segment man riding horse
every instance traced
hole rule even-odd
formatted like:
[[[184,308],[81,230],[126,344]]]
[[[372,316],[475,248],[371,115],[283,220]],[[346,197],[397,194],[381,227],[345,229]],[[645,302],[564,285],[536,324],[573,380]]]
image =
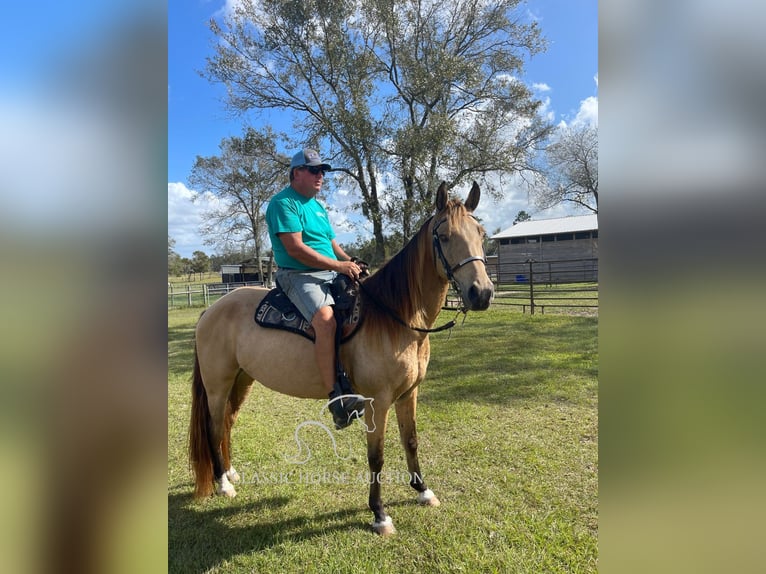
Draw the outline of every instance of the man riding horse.
[[[317,150],[305,149],[293,155],[289,170],[290,184],[272,198],[265,214],[277,267],[276,281],[314,330],[315,336],[314,352],[321,379],[331,401],[329,405],[336,428],[340,429],[350,425],[353,419],[364,415],[364,401],[357,397],[346,397],[337,376],[335,340],[336,336],[336,323],[332,306],[335,302],[331,293],[331,284],[338,274],[343,274],[354,280],[358,280],[363,270],[345,252],[337,242],[325,209],[316,199],[330,165],[322,162]]]

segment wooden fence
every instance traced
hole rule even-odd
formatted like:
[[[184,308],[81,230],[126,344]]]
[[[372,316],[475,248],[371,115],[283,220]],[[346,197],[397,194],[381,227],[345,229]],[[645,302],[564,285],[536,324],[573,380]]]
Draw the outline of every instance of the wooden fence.
[[[262,286],[263,282],[239,282],[237,283],[199,284],[195,285],[187,284],[182,287],[178,285],[168,284],[168,309],[184,307],[209,307],[213,302],[229,292],[241,286]]]
[[[594,259],[537,262],[533,260],[508,264],[499,264],[491,270],[491,277],[496,284],[495,297],[491,305],[498,306],[520,307],[523,313],[533,314],[538,311],[543,314],[550,309],[570,310],[574,312],[596,313],[598,308],[598,261]],[[220,297],[238,287],[247,285],[262,286],[262,282],[239,282],[241,283],[190,284],[183,286],[168,284],[168,308],[193,307],[207,307]],[[445,302],[445,309],[458,309],[461,304],[459,296],[451,289]]]

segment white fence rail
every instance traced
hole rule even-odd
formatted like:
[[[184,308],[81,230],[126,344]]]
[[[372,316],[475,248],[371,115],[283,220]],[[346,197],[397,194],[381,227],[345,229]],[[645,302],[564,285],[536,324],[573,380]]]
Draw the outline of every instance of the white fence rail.
[[[233,290],[242,286],[262,286],[263,282],[242,282],[238,283],[201,284],[195,285],[187,284],[183,286],[176,284],[168,283],[168,308],[194,307],[197,306],[207,307],[221,297]]]

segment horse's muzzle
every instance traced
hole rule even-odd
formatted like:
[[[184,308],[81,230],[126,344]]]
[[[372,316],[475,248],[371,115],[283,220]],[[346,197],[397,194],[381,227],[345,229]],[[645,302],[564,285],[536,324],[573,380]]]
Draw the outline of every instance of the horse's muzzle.
[[[485,310],[489,307],[494,293],[494,289],[491,283],[488,287],[484,287],[475,282],[462,296],[464,304],[470,310],[476,311]]]

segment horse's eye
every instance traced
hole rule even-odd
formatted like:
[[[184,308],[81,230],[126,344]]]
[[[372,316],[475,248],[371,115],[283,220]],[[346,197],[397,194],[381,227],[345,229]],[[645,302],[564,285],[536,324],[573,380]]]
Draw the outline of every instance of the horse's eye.
[[[445,243],[449,241],[449,237],[447,235],[443,234],[439,234],[439,240],[443,243]]]

